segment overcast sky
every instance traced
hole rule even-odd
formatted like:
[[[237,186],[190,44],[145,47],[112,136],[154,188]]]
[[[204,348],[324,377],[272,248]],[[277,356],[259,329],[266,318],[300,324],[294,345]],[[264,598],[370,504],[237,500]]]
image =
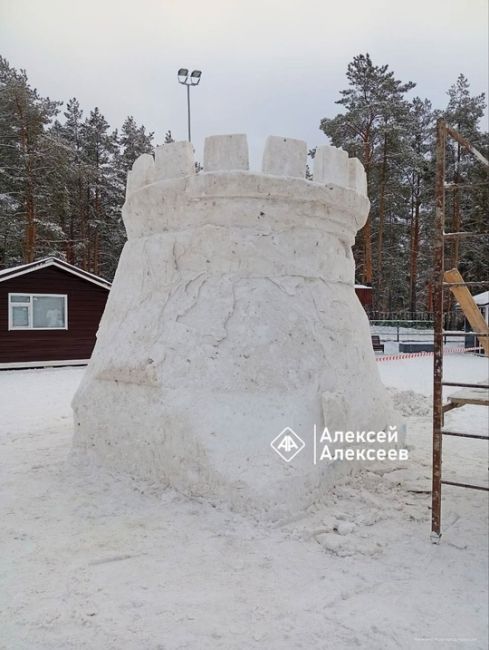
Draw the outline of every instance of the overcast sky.
[[[418,82],[413,94],[430,98],[436,107],[446,106],[446,91],[461,71],[469,78],[474,93],[487,92],[488,74],[488,0],[60,0],[0,0],[0,52],[13,66],[26,68],[31,83],[44,95],[64,100],[76,95],[85,111],[98,105],[112,126],[118,128],[129,113],[155,133],[157,144],[169,128],[176,139],[186,139],[186,90],[177,83],[176,72],[179,66],[203,70],[201,85],[191,91],[193,141],[200,158],[204,136],[219,133],[247,133],[254,165],[259,160],[264,139],[270,134],[306,139],[310,148],[327,140],[318,129],[320,118],[337,113],[334,101],[345,84],[345,69],[355,54],[369,52],[376,64],[388,63],[399,79]]]

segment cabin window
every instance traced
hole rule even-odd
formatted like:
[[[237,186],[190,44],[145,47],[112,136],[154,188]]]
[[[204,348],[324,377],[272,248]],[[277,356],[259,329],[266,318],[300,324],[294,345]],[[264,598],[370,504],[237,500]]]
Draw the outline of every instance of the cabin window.
[[[9,330],[25,329],[67,329],[67,296],[56,294],[9,294]]]

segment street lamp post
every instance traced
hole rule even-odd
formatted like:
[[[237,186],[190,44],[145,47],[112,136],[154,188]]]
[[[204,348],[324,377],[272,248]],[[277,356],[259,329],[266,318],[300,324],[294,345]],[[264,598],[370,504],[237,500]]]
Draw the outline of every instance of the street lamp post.
[[[186,86],[187,92],[188,123],[188,139],[191,143],[191,122],[190,99],[190,87],[198,85],[200,81],[202,73],[200,70],[193,70],[189,75],[189,70],[184,68],[179,69],[177,74],[179,83]]]

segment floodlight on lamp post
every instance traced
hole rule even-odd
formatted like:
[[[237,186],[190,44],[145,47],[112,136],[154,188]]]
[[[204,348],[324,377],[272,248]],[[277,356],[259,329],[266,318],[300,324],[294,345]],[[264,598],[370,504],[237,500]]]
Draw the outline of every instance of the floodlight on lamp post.
[[[200,81],[202,73],[200,70],[193,70],[189,75],[189,69],[182,68],[178,70],[177,76],[179,83],[186,86],[187,90],[187,97],[188,119],[188,137],[189,143],[191,140],[191,124],[190,101],[190,87],[198,85]]]

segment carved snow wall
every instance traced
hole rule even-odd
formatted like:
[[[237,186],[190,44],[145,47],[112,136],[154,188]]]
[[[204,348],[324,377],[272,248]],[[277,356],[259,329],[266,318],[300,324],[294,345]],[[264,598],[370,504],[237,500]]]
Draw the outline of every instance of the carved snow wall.
[[[378,376],[367,317],[354,291],[354,262],[351,250],[355,235],[365,222],[369,210],[364,169],[358,159],[349,159],[345,151],[329,146],[318,146],[314,160],[314,181],[305,180],[307,149],[304,141],[272,136],[266,142],[261,173],[249,172],[247,140],[243,134],[207,137],[204,149],[204,172],[195,173],[192,145],[186,141],[157,146],[155,156],[141,155],[129,173],[123,216],[128,236],[101,323],[94,353],[74,401],[75,447],[94,454],[109,466],[139,477],[172,486],[185,493],[228,502],[239,510],[291,513],[314,500],[348,463],[312,463],[312,428],[336,430],[381,430],[396,421],[388,396]],[[306,448],[287,464],[270,447],[271,440],[286,427],[290,427],[306,441]]]

